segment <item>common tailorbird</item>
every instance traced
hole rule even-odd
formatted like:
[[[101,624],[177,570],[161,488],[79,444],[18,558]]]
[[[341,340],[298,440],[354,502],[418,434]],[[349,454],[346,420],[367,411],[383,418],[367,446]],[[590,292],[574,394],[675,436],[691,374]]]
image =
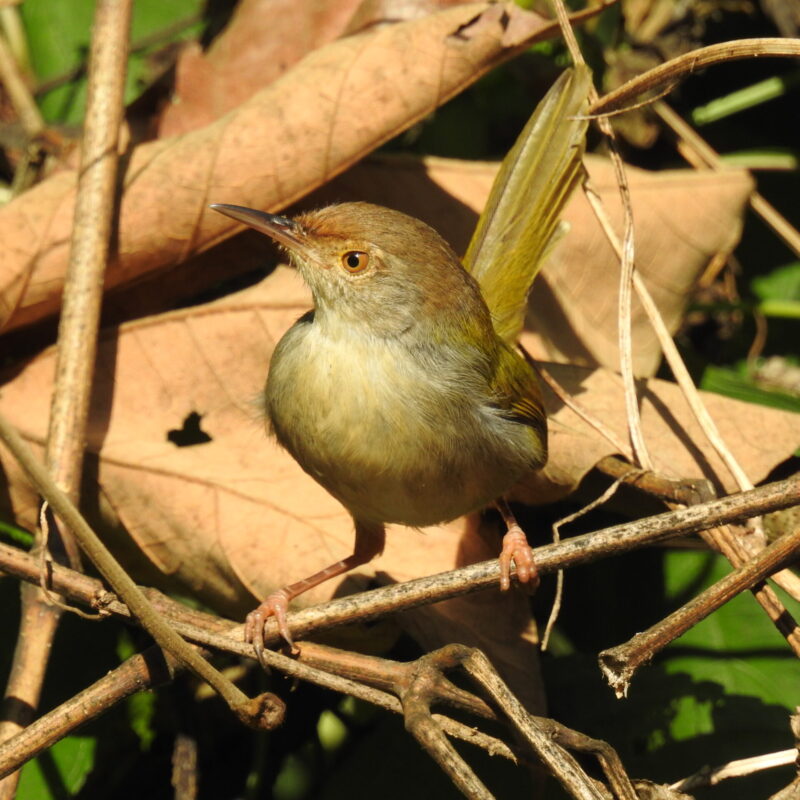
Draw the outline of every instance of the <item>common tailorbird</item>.
[[[211,207],[273,238],[287,253],[313,294],[314,309],[300,318],[281,339],[271,358],[263,404],[272,432],[303,468],[347,508],[355,522],[354,554],[307,578],[271,594],[247,619],[244,635],[260,649],[266,617],[274,615],[283,636],[291,643],[286,616],[289,601],[301,593],[382,553],[387,522],[419,527],[437,524],[496,503],[508,525],[501,552],[501,586],[508,589],[512,560],[521,583],[530,581],[535,571],[526,539],[503,499],[513,484],[545,463],[547,451],[546,418],[535,373],[513,344],[498,335],[478,284],[435,230],[409,215],[367,203],[343,203],[287,218],[233,205],[216,204]]]

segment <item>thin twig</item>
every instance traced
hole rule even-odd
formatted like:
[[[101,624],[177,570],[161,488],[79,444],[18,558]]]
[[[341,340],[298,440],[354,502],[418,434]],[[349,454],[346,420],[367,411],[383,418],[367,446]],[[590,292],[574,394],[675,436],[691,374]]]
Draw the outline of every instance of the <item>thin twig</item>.
[[[443,650],[438,650],[421,657],[417,663],[413,678],[401,695],[405,725],[407,730],[436,762],[463,795],[474,800],[494,800],[494,796],[477,776],[464,758],[460,755],[431,714],[431,701],[436,685],[443,675],[444,669],[440,663]]]
[[[54,393],[52,402],[46,461],[56,481],[73,501],[78,497],[85,444],[85,434],[93,375],[105,270],[115,203],[119,132],[122,116],[132,0],[100,0],[97,6],[90,62],[90,78],[69,261],[66,275],[60,320]]]
[[[564,525],[578,519],[606,502],[615,494],[621,484],[628,478],[634,474],[641,474],[642,470],[635,467],[629,467],[626,473],[616,478],[608,488],[600,495],[577,511],[566,516],[555,522],[552,526],[552,538],[555,543],[561,541],[560,528]],[[542,651],[546,651],[551,633],[560,612],[563,594],[564,576],[564,570],[560,568],[557,572],[557,580],[555,596],[552,607],[542,639],[541,647]]]
[[[724,442],[713,420],[705,407],[675,344],[641,276],[637,272],[633,279],[634,286],[672,372],[690,408],[710,443],[728,468],[741,490],[752,488],[752,484]],[[612,227],[603,207],[596,202],[592,195],[587,195],[595,213],[615,253],[621,258],[622,246]]]
[[[752,483],[726,444],[707,409],[656,306],[640,274],[634,273],[634,286],[672,372],[690,408],[707,439],[728,469],[741,490],[752,488]],[[601,225],[604,229],[609,242],[619,257],[621,246],[619,240],[611,227],[603,207],[594,203],[592,195],[586,194]],[[796,579],[790,572],[784,572],[774,577],[775,581],[796,598],[800,600]],[[740,565],[732,562],[735,567]]]
[[[642,278],[637,273],[634,277],[634,285],[638,296],[652,326],[672,372],[691,410],[701,427],[709,442],[722,460],[733,477],[740,490],[744,491],[754,486],[726,444],[701,398],[673,340]]]
[[[569,408],[609,442],[620,454],[626,457],[629,461],[633,461],[633,455],[630,447],[622,442],[610,428],[598,418],[593,415],[587,410],[561,386],[552,374],[543,364],[534,362],[530,358],[529,361],[537,373],[564,405]]]
[[[0,79],[16,112],[22,131],[22,152],[15,166],[14,175],[9,195],[13,197],[22,192],[37,180],[46,161],[47,147],[45,143],[45,124],[40,112],[31,94],[10,42],[0,31]]]
[[[791,783],[787,785],[771,796],[769,800],[796,800],[800,794],[800,772],[797,771],[800,767],[800,707],[796,707],[795,712],[790,718],[790,726],[795,742],[795,775]]]
[[[21,18],[20,9],[23,0],[0,0],[0,30],[4,36],[16,62],[24,72],[30,66],[30,55],[25,28]]]
[[[623,212],[623,240],[618,308],[618,330],[620,373],[622,378],[629,435],[635,461],[645,470],[652,470],[652,464],[643,434],[633,368],[632,345],[632,284],[635,271],[635,250],[633,217],[629,186],[624,165],[616,144],[616,134],[607,118],[598,117],[598,126],[606,139],[619,190]],[[573,60],[577,64],[586,64],[573,32],[563,0],[552,0],[562,33]],[[591,85],[589,93],[590,100],[596,104],[598,97],[596,90]]]
[[[482,651],[459,645],[448,645],[418,659],[414,664],[413,678],[401,694],[406,727],[451,779],[458,789],[468,797],[483,800],[492,800],[493,796],[447,739],[437,719],[430,711],[436,688],[447,671],[459,666],[463,667],[477,684],[483,688],[547,769],[558,779],[571,795],[579,800],[606,800],[606,796],[585,773],[575,759],[557,743],[547,722],[528,714],[498,675]],[[637,800],[632,788],[630,793],[623,796],[623,800]]]
[[[653,104],[653,109],[686,146],[678,151],[696,168],[726,169],[726,165],[716,151],[679,115],[666,102],[658,101]],[[800,232],[758,192],[754,191],[749,198],[750,206],[773,230],[796,255],[800,258]]]
[[[480,650],[467,648],[459,645],[452,645],[438,652],[450,652],[459,660],[466,671],[489,695],[546,767],[572,796],[580,800],[604,800],[603,795],[594,784],[571,754],[555,742],[549,731],[539,724],[538,719],[527,713],[518,700],[502,680],[487,658]],[[625,793],[620,796],[620,800],[637,800],[628,778],[624,776]]]
[[[776,508],[786,508],[800,503],[800,475],[783,481],[688,508],[646,518],[534,549],[533,556],[541,575],[564,569],[677,536],[696,532],[712,526],[755,516]],[[340,598],[321,605],[288,614],[288,626],[295,639],[311,631],[327,629],[341,624],[372,619],[394,612],[497,586],[501,570],[495,559],[480,564],[373,590],[360,595]],[[270,622],[264,638],[273,643],[280,640],[276,625]]]
[[[589,108],[588,113],[592,115],[603,114],[621,109],[640,95],[649,91],[657,91],[666,86],[676,83],[695,72],[707,67],[730,61],[762,57],[800,57],[800,39],[764,38],[753,38],[720,43],[697,49],[662,64],[636,77],[599,99]]]
[[[625,770],[618,754],[613,747],[603,740],[599,740],[565,727],[555,720],[542,718],[536,718],[537,722],[545,729],[553,740],[568,750],[583,753],[595,757],[599,763],[617,800],[624,800],[628,798],[637,799],[637,795]]]
[[[0,438],[12,453],[38,490],[61,520],[80,543],[81,547],[114,590],[160,646],[169,652],[189,669],[212,686],[244,723],[257,728],[267,724],[267,700],[264,695],[250,699],[184,641],[165,621],[97,536],[71,501],[58,487],[45,468],[36,458],[16,430],[0,414]]]
[[[599,461],[595,466],[596,470],[613,479],[622,477],[624,482],[641,491],[651,496],[672,504],[691,505],[709,500],[715,496],[707,479],[685,479],[675,480],[667,478],[656,473],[639,471],[632,474],[630,463],[615,456],[607,456]]]
[[[100,305],[113,214],[117,165],[117,146],[122,115],[132,0],[99,0],[96,7],[91,51],[88,96],[69,263],[65,280],[64,297],[59,328],[57,365],[46,456],[47,465],[59,486],[75,501],[79,495],[89,402],[94,368]],[[37,706],[54,633],[61,610],[48,602],[47,596],[39,591],[26,590],[23,594],[23,611],[14,662],[15,666],[5,696],[15,698],[30,714]],[[54,557],[62,558],[61,547],[72,566],[77,568],[81,562],[71,534],[54,530],[50,540],[59,539],[60,548]],[[2,793],[6,796],[13,794],[16,778],[3,782]],[[35,617],[43,618],[52,615],[48,625],[26,626]],[[37,550],[44,546],[40,533],[35,544]],[[13,722],[2,733],[7,736],[13,728]]]
[[[0,744],[0,778],[5,777],[73,731],[79,726],[95,719],[126,698],[141,690],[154,687],[171,679],[173,664],[166,663],[161,648],[152,647],[144,655],[140,654],[128,659],[121,665],[104,676],[97,682],[38,719],[12,738]]]
[[[800,504],[800,473],[787,479],[768,484],[750,491],[728,496],[679,510],[656,515],[533,549],[533,556],[541,573],[546,574],[658,542]],[[356,595],[340,598],[309,608],[289,613],[287,619],[292,636],[297,639],[312,631],[319,631],[354,622],[363,621],[473,592],[498,587],[500,568],[496,558],[488,561],[455,570],[376,589]],[[269,621],[265,633],[265,641],[270,644],[281,640],[274,621]],[[37,487],[61,514],[51,499],[61,494],[42,491],[37,475],[33,475]],[[88,527],[78,514],[66,522]],[[53,586],[60,591],[57,576],[61,573],[54,567]],[[0,416],[0,437],[5,427]],[[213,646],[209,639],[197,643]]]
[[[654,655],[667,645],[738,594],[759,584],[774,572],[792,562],[800,549],[800,528],[795,533],[781,537],[744,565],[735,570],[695,597],[683,606],[646,631],[637,634],[624,644],[601,652],[599,656],[600,665],[609,683],[619,697],[625,696],[632,676],[638,667],[652,659]],[[797,641],[800,630],[793,621],[794,637],[789,637],[790,644]]]
[[[3,85],[25,133],[28,138],[32,139],[40,134],[44,130],[45,126],[41,113],[38,108],[4,35],[0,34],[0,81]]]
[[[715,496],[708,480],[671,481],[653,473],[642,473],[628,483],[652,496],[662,498],[672,509],[679,505],[692,505],[709,500]],[[758,551],[744,547],[744,541],[752,541],[754,537],[744,540],[734,534],[729,526],[719,526],[700,533],[701,537],[709,547],[725,556],[734,568],[740,567]],[[753,594],[781,634],[786,637],[793,650],[797,652],[800,645],[800,638],[796,631],[797,626],[771,586],[765,584],[754,589]],[[599,471],[615,479],[629,470],[629,464],[615,457],[605,457],[595,466]],[[772,580],[793,597],[800,597],[797,575],[791,570],[785,569],[772,576]]]
[[[797,761],[798,753],[796,748],[785,750],[732,761],[714,768],[705,768],[690,776],[670,785],[671,789],[684,792],[693,791],[698,788],[717,785],[722,781],[730,778],[747,776],[760,771],[793,764]]]
[[[793,618],[770,585],[764,584],[754,588],[753,594],[777,629],[786,639],[795,654],[800,658],[800,632]],[[745,545],[743,539],[735,535],[729,526],[725,525],[712,528],[702,533],[702,537],[710,547],[725,556],[734,568],[738,568],[747,563],[749,559],[763,552],[763,545],[757,552],[751,552]],[[797,578],[791,569],[784,569],[772,575],[772,581],[794,597],[798,596]]]

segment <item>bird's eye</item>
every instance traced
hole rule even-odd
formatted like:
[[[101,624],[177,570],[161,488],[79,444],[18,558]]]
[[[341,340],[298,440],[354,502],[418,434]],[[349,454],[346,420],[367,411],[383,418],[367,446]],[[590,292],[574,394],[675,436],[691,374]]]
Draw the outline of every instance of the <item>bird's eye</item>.
[[[364,271],[368,265],[369,261],[369,257],[368,253],[361,251],[348,251],[342,255],[342,265],[349,273],[354,274]]]

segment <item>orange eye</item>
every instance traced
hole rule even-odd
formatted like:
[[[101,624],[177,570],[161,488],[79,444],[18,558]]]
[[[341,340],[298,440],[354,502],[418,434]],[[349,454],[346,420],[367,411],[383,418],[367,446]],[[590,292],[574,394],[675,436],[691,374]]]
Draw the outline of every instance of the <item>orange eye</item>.
[[[343,267],[351,274],[355,274],[365,270],[369,263],[369,257],[368,253],[360,251],[350,251],[343,254],[341,259]]]

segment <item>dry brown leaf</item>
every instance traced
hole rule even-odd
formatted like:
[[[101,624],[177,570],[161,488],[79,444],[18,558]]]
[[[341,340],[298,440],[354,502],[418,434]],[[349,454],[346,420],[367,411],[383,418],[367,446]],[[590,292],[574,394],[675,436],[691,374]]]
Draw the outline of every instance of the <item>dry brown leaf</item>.
[[[373,25],[417,19],[449,6],[464,4],[465,0],[319,0],[313,3],[299,3],[294,0],[242,0],[237,6],[229,23],[205,52],[197,41],[189,43],[180,52],[175,69],[175,81],[169,104],[163,109],[155,127],[158,137],[179,135],[209,124],[246,101],[257,91],[273,82],[306,54],[345,34],[358,33]]]
[[[249,99],[258,90],[268,85],[285,72],[307,53],[338,37],[346,28],[358,8],[363,4],[361,0],[319,0],[313,3],[299,3],[294,0],[243,0],[237,6],[229,23],[205,52],[198,42],[192,42],[181,51],[176,65],[175,82],[170,104],[164,108],[157,126],[158,137],[166,137],[181,134],[210,123]]]
[[[732,493],[738,491],[738,485],[709,444],[676,383],[652,379],[639,381],[638,389],[645,438],[653,453],[654,470],[660,475],[670,478],[708,478],[720,492]],[[715,393],[701,392],[703,400],[731,451],[754,483],[764,479],[774,467],[790,457],[800,445],[800,415],[733,400]],[[620,452],[547,389],[544,398],[548,412],[551,456],[540,478],[523,494],[529,501],[542,502],[572,491],[581,477],[602,458]],[[549,372],[579,405],[611,430],[618,441],[628,444],[621,377],[612,370],[551,363],[546,365]]]
[[[326,45],[307,56],[287,73],[220,120],[183,136],[137,146],[124,163],[124,188],[120,208],[119,229],[107,274],[107,286],[113,287],[183,261],[231,235],[237,224],[207,209],[208,202],[231,202],[272,210],[282,208],[333,177],[385,141],[423,117],[526,43],[550,34],[554,26],[512,4],[480,3],[454,7],[418,20],[382,27]],[[0,325],[9,328],[31,323],[57,311],[64,275],[75,194],[75,172],[66,171],[53,176],[0,209]]]
[[[681,323],[690,291],[709,261],[719,253],[727,254],[738,244],[748,199],[754,188],[752,177],[744,170],[690,172],[681,170],[653,173],[629,168],[636,247],[636,265],[659,308],[669,331],[674,332]],[[581,237],[569,249],[557,246],[544,269],[544,280],[536,282],[531,298],[531,327],[543,334],[550,355],[570,363],[618,366],[617,292],[597,294],[598,285],[618,282],[619,263],[583,193],[577,193],[565,216],[574,231],[580,231]],[[633,362],[636,375],[645,376],[654,374],[662,357],[660,347],[638,299],[633,297]],[[607,163],[601,169],[588,160],[591,185],[601,196],[621,239],[622,211],[615,179]]]

